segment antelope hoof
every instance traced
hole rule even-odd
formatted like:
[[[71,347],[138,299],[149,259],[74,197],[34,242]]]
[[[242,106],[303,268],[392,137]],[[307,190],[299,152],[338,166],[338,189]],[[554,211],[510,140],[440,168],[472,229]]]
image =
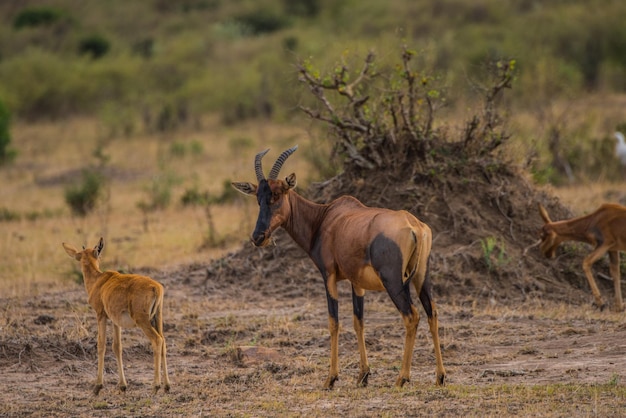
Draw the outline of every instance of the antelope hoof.
[[[98,395],[100,391],[103,387],[103,385],[101,384],[95,384],[93,388],[93,393],[96,397]]]
[[[170,389],[170,385],[169,384],[165,384],[164,387],[164,391],[165,393],[169,393]]]
[[[126,392],[127,386],[126,384],[119,384],[118,387],[121,392]]]
[[[616,302],[614,307],[614,311],[619,312],[623,312],[624,310],[624,304],[621,302]]]
[[[334,375],[336,376],[329,376],[324,384],[324,389],[329,390],[333,389],[334,385],[334,383],[338,380],[338,376]]]
[[[445,374],[440,374],[442,375],[437,375],[436,380],[436,385],[439,386],[445,386]]]
[[[153,394],[157,394],[158,390],[160,389],[160,385],[154,385],[153,388]]]
[[[362,372],[360,373],[357,379],[357,387],[367,387],[368,385],[368,378],[370,374],[370,371],[368,370],[364,372]]]
[[[409,378],[400,376],[397,380],[395,386],[399,388],[403,387],[404,384],[410,381],[410,379]]]

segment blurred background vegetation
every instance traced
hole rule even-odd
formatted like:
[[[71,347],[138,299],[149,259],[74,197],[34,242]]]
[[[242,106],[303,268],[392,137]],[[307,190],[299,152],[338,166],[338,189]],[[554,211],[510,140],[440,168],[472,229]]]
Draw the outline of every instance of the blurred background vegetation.
[[[568,110],[554,110],[555,102],[563,103],[586,94],[621,94],[626,92],[626,3],[619,0],[575,0],[546,2],[538,0],[392,0],[384,2],[373,0],[153,0],[130,2],[118,0],[8,0],[0,3],[0,103],[9,110],[13,120],[32,122],[87,116],[98,118],[103,136],[116,137],[176,130],[182,126],[201,128],[204,114],[218,114],[223,124],[236,124],[245,120],[261,118],[281,123],[301,116],[296,107],[313,99],[298,84],[294,62],[311,58],[322,71],[331,68],[343,55],[365,55],[370,49],[376,52],[380,65],[397,60],[400,45],[407,44],[419,52],[420,65],[444,85],[449,107],[457,110],[472,104],[473,86],[484,77],[484,63],[500,59],[516,59],[518,71],[514,89],[508,96],[513,112],[541,112],[542,132],[520,132],[544,157],[529,159],[538,182],[572,182],[574,174],[584,177],[607,176],[606,170],[619,171],[618,164],[595,163],[582,157],[590,152],[612,152],[612,126],[599,135],[582,126],[571,127],[567,124]],[[597,141],[580,140],[594,136]]]
[[[368,109],[375,113],[402,71],[402,50],[411,50],[411,66],[422,82],[420,89],[439,106],[434,124],[444,140],[459,141],[473,116],[481,116],[494,62],[514,64],[514,80],[498,105],[508,140],[497,152],[528,171],[537,184],[570,185],[574,195],[589,195],[589,205],[573,204],[581,212],[597,207],[599,184],[611,184],[601,198],[626,204],[626,189],[615,191],[626,177],[626,170],[614,155],[614,130],[626,130],[626,2],[619,0],[340,0],[4,0],[0,4],[0,238],[0,293],[7,287],[17,294],[30,291],[44,281],[55,287],[70,263],[63,251],[49,251],[65,239],[92,246],[100,236],[111,237],[116,245],[108,246],[110,263],[121,268],[201,261],[240,245],[252,228],[257,203],[234,192],[229,182],[252,173],[252,157],[259,150],[272,146],[272,153],[298,143],[300,157],[289,161],[304,191],[309,181],[329,179],[342,166],[329,159],[332,136],[325,125],[311,120],[301,109],[319,109],[319,101],[299,79],[299,67],[324,80],[349,68],[348,80],[356,78],[370,50],[375,56],[372,72],[380,75],[371,86]]]

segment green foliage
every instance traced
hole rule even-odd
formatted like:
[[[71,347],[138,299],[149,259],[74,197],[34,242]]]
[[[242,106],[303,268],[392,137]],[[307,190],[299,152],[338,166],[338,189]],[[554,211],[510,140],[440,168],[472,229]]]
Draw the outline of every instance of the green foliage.
[[[200,192],[197,186],[193,187],[185,190],[185,191],[181,198],[181,204],[184,206],[202,206],[208,204],[210,200],[209,191]]]
[[[71,212],[75,215],[83,217],[90,213],[96,206],[99,201],[99,199],[103,197],[104,193],[106,179],[99,171],[92,169],[83,170],[81,179],[79,183],[65,188],[65,199],[66,203],[70,208]]]
[[[166,209],[170,205],[172,197],[172,190],[174,186],[180,183],[179,177],[169,170],[163,169],[159,173],[152,178],[152,180],[145,190],[147,195],[147,201],[143,200],[137,203],[138,208],[145,212],[149,212]]]
[[[200,141],[194,140],[189,142],[173,141],[169,146],[169,150],[168,152],[171,157],[181,159],[187,156],[202,156],[204,149],[203,145]]]
[[[312,18],[316,16],[320,13],[322,7],[321,0],[283,0],[283,3],[286,13],[296,16],[300,16],[308,18]]]
[[[10,130],[10,113],[8,109],[0,99],[0,166],[9,162],[13,160],[16,155],[16,151],[10,148],[11,139]]]
[[[78,49],[79,54],[84,55],[88,55],[95,59],[98,59],[106,55],[110,48],[110,42],[104,37],[100,35],[91,35],[80,40],[79,44]]]
[[[436,119],[439,110],[447,104],[447,98],[440,79],[419,67],[419,53],[403,45],[399,51],[400,61],[392,66],[381,66],[377,61],[378,57],[370,51],[361,63],[353,62],[346,53],[334,68],[325,72],[320,71],[313,66],[310,60],[305,60],[297,65],[300,82],[304,83],[318,103],[315,107],[299,106],[308,116],[328,124],[335,141],[333,154],[341,156],[344,170],[364,177],[364,172],[391,168],[400,172],[416,169],[427,172],[438,152],[433,147],[446,147],[434,144],[446,134]],[[511,88],[515,72],[516,60],[508,59],[489,63],[487,84],[477,87],[484,107],[482,114],[476,114],[467,122],[461,138],[449,138],[449,146],[455,141],[454,152],[463,158],[482,157],[494,151],[509,138],[499,107],[504,91]]]
[[[14,28],[19,29],[30,27],[33,27],[49,25],[59,20],[64,15],[61,11],[53,8],[45,7],[39,7],[37,8],[26,8],[19,12],[14,19],[13,24]]]
[[[386,51],[404,41],[420,51],[414,56],[418,68],[427,68],[438,86],[429,89],[428,99],[448,96],[449,102],[474,93],[467,88],[467,79],[480,80],[486,62],[503,62],[514,54],[520,71],[512,97],[530,107],[538,102],[591,89],[626,92],[626,26],[622,24],[626,2],[594,0],[547,2],[539,7],[533,1],[445,0],[434,2],[397,1],[383,2],[372,0],[337,2],[317,0],[260,0],[256,2],[227,2],[219,0],[195,0],[140,2],[89,2],[74,25],[64,10],[71,10],[67,0],[49,0],[44,7],[28,6],[18,10],[14,19],[0,22],[0,93],[16,119],[64,118],[82,114],[106,116],[105,125],[113,120],[102,108],[122,109],[124,123],[118,120],[109,131],[114,132],[169,131],[199,119],[205,112],[220,112],[229,124],[257,117],[290,118],[296,105],[312,103],[296,86],[292,63],[303,57],[313,57],[322,73],[335,65],[334,59],[347,49],[358,55],[369,49],[377,51],[379,69],[394,65],[394,57]],[[86,60],[75,53],[80,42],[85,53],[101,59]],[[89,32],[98,33],[100,37],[90,37]]]
[[[493,270],[497,267],[505,265],[508,261],[504,247],[504,240],[499,245],[495,237],[488,237],[483,240],[480,240],[481,246],[483,253],[483,259],[489,271]]]
[[[215,204],[225,204],[233,201],[239,197],[239,193],[231,186],[231,180],[227,179],[222,182],[222,190],[219,195],[212,195],[207,191],[200,191],[197,186],[187,189],[181,197],[181,204],[184,206],[201,206]]]
[[[235,138],[229,139],[228,144],[230,150],[233,154],[237,154],[242,152],[248,149],[251,149],[254,144],[254,142],[251,138],[247,137],[237,137]]]
[[[5,207],[1,207],[0,210],[0,222],[6,222],[17,221],[21,219],[22,218],[20,214]]]
[[[245,28],[247,28],[247,32],[251,35],[257,35],[275,32],[289,26],[289,20],[284,16],[267,9],[261,9],[237,16],[234,20]]]

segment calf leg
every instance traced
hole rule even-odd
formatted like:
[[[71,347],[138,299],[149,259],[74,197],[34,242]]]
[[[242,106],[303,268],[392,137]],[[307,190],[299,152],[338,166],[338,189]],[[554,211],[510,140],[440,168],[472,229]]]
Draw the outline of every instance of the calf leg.
[[[153,392],[156,393],[160,387],[162,350],[164,345],[164,340],[155,329],[150,322],[147,316],[145,318],[137,319],[137,324],[144,332],[150,341],[153,349],[154,371],[153,388]]]
[[[119,375],[118,387],[122,392],[126,391],[127,387],[127,383],[125,378],[124,371],[122,355],[121,332],[121,328],[117,325],[113,324],[114,333],[113,334],[113,343],[112,345],[114,354],[116,358],[118,369],[118,377]]]
[[[357,340],[357,343],[360,355],[360,372],[357,381],[357,386],[361,386],[366,387],[368,384],[368,378],[370,373],[370,369],[367,357],[364,335],[364,325],[363,321],[364,313],[364,290],[360,288],[355,288],[353,285],[352,290],[353,312],[353,322]]]
[[[620,256],[618,251],[609,251],[610,267],[610,274],[613,280],[614,284],[614,295],[615,305],[614,309],[617,311],[624,311],[624,306],[622,296],[621,288],[620,267]]]
[[[164,386],[164,391],[167,393],[170,389],[170,382],[168,374],[167,364],[166,357],[166,344],[163,332],[162,307],[159,308],[153,321],[156,323],[152,324],[156,331],[162,339],[161,356],[161,365],[163,374]]]
[[[597,306],[601,310],[605,309],[605,304],[596,283],[592,273],[591,266],[603,256],[607,252],[607,248],[603,246],[600,246],[593,251],[584,259],[583,264],[583,269],[589,284]]]
[[[106,322],[107,320],[106,316],[98,317],[98,327],[97,346],[98,358],[97,375],[96,382],[94,386],[93,391],[94,395],[98,395],[103,386],[104,359],[106,350]]]

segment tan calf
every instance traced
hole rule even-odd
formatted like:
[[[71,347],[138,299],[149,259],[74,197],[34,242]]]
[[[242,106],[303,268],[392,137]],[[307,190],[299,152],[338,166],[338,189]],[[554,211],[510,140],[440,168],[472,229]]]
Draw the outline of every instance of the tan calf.
[[[125,392],[127,384],[124,374],[122,358],[121,328],[140,327],[151,342],[154,358],[154,374],[153,389],[156,394],[161,385],[161,368],[163,369],[164,389],[167,393],[170,388],[166,358],[166,347],[163,331],[162,313],[164,291],[162,285],[149,277],[132,274],[123,274],[113,271],[102,272],[99,267],[99,258],[104,246],[104,241],[101,237],[99,243],[92,249],[85,249],[79,251],[69,244],[62,244],[67,254],[80,262],[89,303],[96,312],[98,327],[97,347],[98,351],[98,366],[97,379],[93,391],[96,396],[103,387],[104,358],[106,349],[106,335],[107,319],[111,320],[114,330],[112,347],[117,360],[119,379],[118,388]]]
[[[551,220],[545,208],[539,203],[539,212],[545,223],[540,232],[540,249],[547,258],[554,258],[558,247],[563,241],[575,241],[587,243],[595,247],[592,251],[583,261],[583,270],[586,276],[595,300],[595,304],[602,310],[606,306],[596,284],[591,268],[594,263],[600,259],[608,252],[610,264],[610,273],[614,283],[615,301],[614,309],[621,312],[624,308],[621,290],[619,251],[626,251],[626,207],[616,204],[607,204],[600,205],[597,210],[590,214],[566,220],[556,221]]]

